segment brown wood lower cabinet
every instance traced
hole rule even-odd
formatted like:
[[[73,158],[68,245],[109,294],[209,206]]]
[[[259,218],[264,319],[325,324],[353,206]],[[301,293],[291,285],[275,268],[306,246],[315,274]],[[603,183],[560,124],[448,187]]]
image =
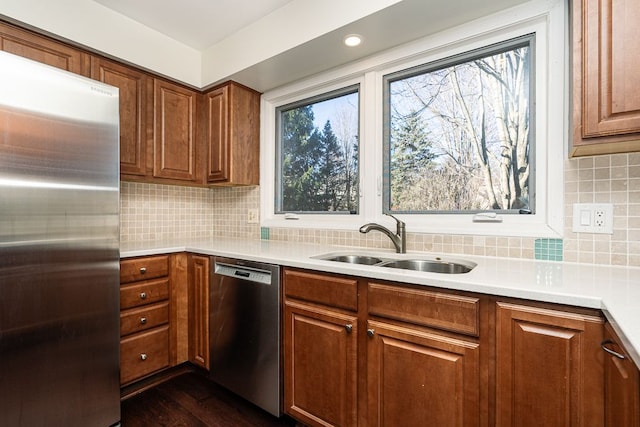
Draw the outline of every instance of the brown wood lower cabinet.
[[[307,424],[321,426],[355,426],[357,411],[357,317],[309,305],[287,301],[285,308],[285,406],[287,413]]]
[[[169,255],[158,256],[142,257],[121,260],[120,277],[120,320],[121,324],[120,331],[121,339],[120,356],[121,366],[120,373],[121,385],[126,385],[153,373],[170,366],[171,348],[171,312]]]
[[[467,427],[478,426],[480,422],[480,407],[479,344],[419,330],[405,326],[393,325],[370,320],[366,326],[369,337],[367,352],[367,376],[369,407],[368,426],[412,426]]]
[[[478,299],[452,293],[436,292],[428,288],[384,283],[371,283],[362,279],[284,269],[284,318],[285,412],[309,426],[387,426],[478,426],[483,418],[480,413],[481,400],[480,347],[477,337],[479,316]],[[464,337],[453,331],[467,330],[472,336]],[[423,325],[444,327],[443,333]]]
[[[623,427],[640,427],[640,375],[638,369],[629,356],[618,337],[609,324],[605,324],[604,340],[601,345],[605,358],[604,362],[605,384],[605,426],[610,427],[618,426]]]
[[[209,300],[210,264],[208,256],[189,254],[188,260],[188,345],[189,361],[205,369],[210,369],[209,316]]]
[[[558,427],[639,427],[638,371],[629,360],[607,355],[601,347],[604,327],[600,311],[397,283],[284,268],[284,354],[285,412],[308,426],[384,427],[409,426]],[[620,348],[615,337],[609,347]],[[605,372],[607,387],[605,424]]]
[[[496,426],[538,427],[543,426],[602,426],[604,422],[602,353],[600,349],[603,333],[602,319],[598,316],[529,306],[498,302],[496,315]]]
[[[137,334],[121,339],[121,384],[126,384],[152,373],[169,366],[169,325],[165,326]]]

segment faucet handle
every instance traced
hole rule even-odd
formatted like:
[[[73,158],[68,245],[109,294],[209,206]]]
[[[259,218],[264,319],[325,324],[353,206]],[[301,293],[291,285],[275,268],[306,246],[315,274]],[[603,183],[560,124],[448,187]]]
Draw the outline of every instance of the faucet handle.
[[[389,216],[395,220],[398,227],[403,226],[406,224],[402,221],[398,219],[393,215],[388,213],[385,213],[383,214]]]

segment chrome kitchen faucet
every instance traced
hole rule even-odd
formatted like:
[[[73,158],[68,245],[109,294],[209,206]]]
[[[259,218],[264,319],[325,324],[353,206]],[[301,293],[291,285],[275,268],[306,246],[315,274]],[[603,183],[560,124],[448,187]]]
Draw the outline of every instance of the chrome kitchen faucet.
[[[393,218],[396,222],[396,232],[395,234],[387,228],[379,224],[375,223],[368,223],[360,227],[359,231],[362,233],[368,233],[369,231],[376,230],[381,232],[388,236],[394,244],[397,253],[406,253],[406,230],[405,223],[399,220],[391,214],[384,214]]]

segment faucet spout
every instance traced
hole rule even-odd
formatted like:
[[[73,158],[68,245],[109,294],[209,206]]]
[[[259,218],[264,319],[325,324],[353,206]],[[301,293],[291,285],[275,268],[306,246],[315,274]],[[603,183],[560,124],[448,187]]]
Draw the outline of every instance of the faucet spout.
[[[396,232],[395,234],[387,228],[379,224],[375,223],[368,223],[360,227],[359,231],[364,234],[370,231],[374,230],[379,231],[388,236],[394,245],[397,253],[406,253],[406,230],[405,223],[399,220],[392,215],[388,214],[387,215],[392,217],[396,222]]]

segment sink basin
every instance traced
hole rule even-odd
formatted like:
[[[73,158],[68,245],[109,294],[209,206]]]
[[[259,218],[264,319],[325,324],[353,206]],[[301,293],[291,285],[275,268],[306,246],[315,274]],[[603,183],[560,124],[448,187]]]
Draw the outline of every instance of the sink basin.
[[[378,266],[391,268],[411,270],[425,272],[429,272],[451,274],[457,274],[466,273],[472,270],[475,266],[475,264],[465,264],[461,263],[436,260],[406,259],[401,260],[395,260],[382,263]]]
[[[379,256],[373,253],[332,253],[311,257],[322,260],[378,267],[384,267],[424,272],[448,274],[460,274],[470,272],[476,265],[476,263],[469,261],[457,259],[444,259],[437,257],[428,259],[410,258],[399,258],[403,255],[398,255],[392,258],[390,255],[384,256]]]
[[[381,263],[383,260],[379,258],[370,256],[354,255],[340,255],[338,256],[334,256],[326,258],[323,258],[324,260],[341,262],[354,264],[373,265]]]

